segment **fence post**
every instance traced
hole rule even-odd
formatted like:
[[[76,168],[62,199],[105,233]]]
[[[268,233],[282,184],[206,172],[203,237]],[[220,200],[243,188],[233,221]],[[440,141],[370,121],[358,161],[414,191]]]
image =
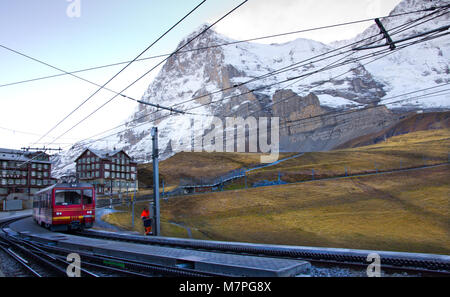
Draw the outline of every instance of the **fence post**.
[[[244,171],[245,185],[246,190],[248,188],[247,183],[247,176],[246,171]]]
[[[374,164],[375,167],[376,173],[378,173],[377,165],[375,161]]]
[[[348,176],[347,167],[345,165],[345,176]]]
[[[314,169],[312,169],[312,180],[314,180]]]

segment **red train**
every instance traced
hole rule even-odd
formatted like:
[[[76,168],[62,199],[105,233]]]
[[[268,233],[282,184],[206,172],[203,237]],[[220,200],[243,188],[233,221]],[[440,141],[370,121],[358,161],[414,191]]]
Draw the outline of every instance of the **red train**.
[[[33,219],[40,225],[48,228],[53,231],[66,231],[70,230],[88,228],[92,227],[95,220],[95,192],[94,188],[91,184],[83,183],[59,183],[46,188],[34,194],[33,203]]]

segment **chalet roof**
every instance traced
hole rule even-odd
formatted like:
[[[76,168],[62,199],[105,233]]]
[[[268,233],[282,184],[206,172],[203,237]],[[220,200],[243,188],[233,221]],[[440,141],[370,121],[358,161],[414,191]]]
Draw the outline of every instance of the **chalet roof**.
[[[42,163],[47,164],[51,164],[51,161],[35,159],[33,159],[34,155],[32,153],[24,151],[11,149],[1,148],[0,149],[0,160],[17,161],[21,162]]]
[[[122,149],[110,151],[104,150],[94,149],[88,148],[87,150],[91,151],[93,153],[99,157],[104,159],[113,156],[119,152],[123,150]]]
[[[131,161],[132,158],[122,149],[118,149],[110,151],[108,150],[102,150],[98,149],[86,148],[75,160],[75,162],[87,151],[89,150],[91,152],[101,159],[109,159],[115,155],[120,152],[124,153]]]

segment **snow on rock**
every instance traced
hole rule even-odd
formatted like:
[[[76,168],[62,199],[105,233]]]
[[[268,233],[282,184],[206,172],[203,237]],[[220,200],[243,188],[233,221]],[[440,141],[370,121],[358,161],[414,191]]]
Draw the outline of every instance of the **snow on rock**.
[[[189,111],[198,115],[188,114],[169,116],[169,112],[140,104],[126,122],[126,130],[108,138],[109,145],[124,149],[139,162],[149,162],[151,158],[151,141],[150,130],[155,124],[159,129],[159,143],[162,159],[173,155],[173,146],[190,145],[185,139],[190,137],[191,120],[202,121],[207,127],[213,118],[206,115],[229,116],[245,116],[252,113],[262,116],[270,116],[273,110],[274,95],[281,90],[291,90],[301,98],[313,93],[319,98],[320,105],[331,109],[360,108],[370,105],[385,104],[390,109],[450,109],[449,95],[444,93],[433,97],[414,98],[427,93],[415,93],[408,96],[398,96],[408,92],[448,84],[450,71],[450,35],[445,36],[407,47],[378,60],[367,59],[362,61],[352,60],[377,50],[347,52],[348,57],[341,55],[322,60],[324,54],[331,51],[330,56],[339,52],[338,48],[365,39],[359,46],[367,44],[381,44],[385,41],[375,42],[380,36],[378,27],[374,24],[353,39],[326,44],[302,38],[281,44],[262,44],[247,42],[239,43],[210,29],[183,49],[183,53],[171,56],[142,96],[143,101]],[[392,35],[394,41],[445,25],[449,23],[449,14],[428,21],[425,17],[422,24],[412,23],[410,28],[400,26],[433,12],[429,11],[382,19],[383,24]],[[71,149],[62,153],[55,158],[54,177],[74,170],[74,160],[86,146],[103,149],[105,142],[77,144]],[[448,1],[403,0],[390,14],[395,15],[432,6],[447,5]],[[206,25],[202,25],[194,32],[181,41],[179,47],[203,31]],[[347,65],[334,68],[329,67],[344,61],[350,61]],[[233,43],[225,46],[214,46],[226,43]],[[269,73],[274,75],[261,78]],[[432,17],[442,12],[436,11]],[[397,33],[398,29],[406,29]],[[407,98],[411,100],[398,101]]]

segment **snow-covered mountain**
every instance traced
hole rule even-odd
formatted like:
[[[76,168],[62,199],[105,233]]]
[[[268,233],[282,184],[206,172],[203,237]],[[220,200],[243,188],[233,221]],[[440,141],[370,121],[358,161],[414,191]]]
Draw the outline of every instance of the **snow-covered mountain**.
[[[235,41],[210,29],[192,42],[179,53],[170,57],[142,97],[143,101],[187,111],[198,115],[187,114],[167,116],[170,112],[141,104],[127,122],[126,129],[107,140],[118,148],[123,148],[140,162],[148,162],[151,158],[151,127],[157,124],[159,131],[159,144],[163,159],[173,154],[173,148],[191,133],[191,119],[203,122],[206,128],[212,119],[203,115],[214,115],[222,118],[228,116],[280,116],[281,132],[281,150],[292,151],[326,150],[358,136],[378,131],[398,120],[398,113],[406,110],[425,109],[448,109],[450,105],[449,95],[444,94],[434,97],[415,98],[440,88],[408,95],[413,99],[389,104],[408,97],[399,95],[422,89],[430,88],[449,83],[450,39],[448,35],[389,52],[388,47],[353,52],[353,47],[384,44],[377,25],[373,25],[353,39],[326,44],[311,40],[299,39],[281,44],[264,44]],[[395,42],[449,24],[449,13],[439,16],[444,11],[429,11],[411,14],[403,13],[429,7],[448,5],[447,1],[404,0],[392,11],[391,16],[402,14],[404,15],[381,20]],[[83,148],[83,144],[78,144],[55,159],[54,172],[56,176],[73,169],[73,161]],[[180,42],[179,47],[205,29],[204,25]],[[352,110],[352,113],[329,116],[330,111]],[[104,141],[84,145],[104,149]],[[399,48],[421,38],[398,43]],[[381,51],[385,57],[372,55]]]
[[[445,84],[449,83],[450,65],[450,29],[396,44],[400,48],[412,42],[418,42],[425,38],[437,38],[424,42],[413,44],[365,66],[366,70],[370,73],[376,81],[383,85],[386,95],[380,98],[380,104],[386,104],[391,109],[446,109],[450,107],[450,98],[448,94],[431,97],[416,98],[417,96],[433,92],[433,90],[422,92],[411,94],[412,99],[393,104],[388,104],[408,97],[395,97],[413,91],[442,85],[444,87],[433,89],[437,91],[445,89]],[[382,19],[382,23],[390,35],[393,41],[397,41],[450,25],[450,13],[448,0],[427,1],[423,0],[404,0],[398,4],[390,14],[392,16],[397,15],[401,16]],[[379,33],[379,28],[375,24],[351,40],[333,43],[332,46],[340,46],[360,40],[368,39],[367,44],[383,37]],[[446,6],[446,9],[425,11],[425,12],[402,15],[407,12]],[[385,40],[374,43],[374,45],[384,44]],[[376,34],[377,38],[369,38]]]

